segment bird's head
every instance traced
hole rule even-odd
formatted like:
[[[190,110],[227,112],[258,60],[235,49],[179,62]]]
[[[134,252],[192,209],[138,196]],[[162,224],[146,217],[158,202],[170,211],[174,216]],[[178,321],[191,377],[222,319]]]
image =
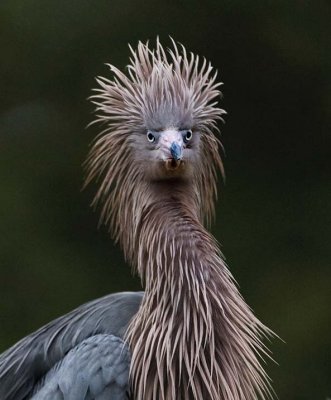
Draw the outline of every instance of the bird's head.
[[[191,179],[199,152],[199,134],[194,135],[192,128],[172,127],[157,130],[147,129],[145,134],[138,138],[136,138],[137,142],[144,142],[137,145],[136,150],[139,150],[138,157],[144,174],[145,178],[151,181],[173,179]]]
[[[109,64],[113,76],[112,80],[98,76],[97,81],[99,85],[91,99],[96,106],[97,121],[106,125],[105,130],[96,138],[88,160],[88,182],[95,177],[102,177],[102,182],[95,200],[102,200],[109,211],[110,206],[108,199],[121,194],[121,190],[132,193],[132,187],[140,185],[142,181],[149,183],[157,181],[164,182],[178,180],[195,183],[201,199],[202,214],[209,216],[213,208],[213,199],[216,193],[216,181],[217,169],[223,169],[219,153],[220,142],[217,136],[217,122],[225,112],[217,106],[217,99],[220,94],[216,80],[216,74],[210,64],[191,53],[187,54],[185,48],[172,41],[172,48],[165,50],[157,39],[155,50],[151,49],[148,44],[139,43],[135,51],[130,46],[131,56],[126,74]]]

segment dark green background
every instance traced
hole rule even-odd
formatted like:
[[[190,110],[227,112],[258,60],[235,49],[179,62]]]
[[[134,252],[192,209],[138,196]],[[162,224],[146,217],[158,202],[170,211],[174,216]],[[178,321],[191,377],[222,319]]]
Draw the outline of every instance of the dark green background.
[[[285,340],[286,344],[275,340],[272,349],[279,366],[268,364],[268,371],[273,378],[276,391],[281,399],[325,399],[331,396],[331,275],[329,251],[330,229],[330,176],[329,171],[331,87],[330,82],[331,55],[330,46],[331,7],[327,1],[173,1],[94,0],[0,0],[0,185],[0,351],[53,318],[86,301],[113,291],[137,289],[140,281],[132,278],[118,248],[113,245],[105,228],[97,229],[98,215],[88,208],[95,188],[80,193],[83,175],[81,165],[97,129],[84,127],[91,121],[93,108],[86,100],[95,84],[94,75],[109,75],[105,61],[124,68],[128,59],[127,42],[136,45],[138,40],[155,39],[158,34],[163,42],[170,44],[168,34],[185,44],[188,49],[205,56],[212,61],[224,83],[222,106],[229,112],[221,132],[226,150],[225,164],[227,175],[226,186],[220,184],[221,194],[213,230],[245,297],[260,318]]]

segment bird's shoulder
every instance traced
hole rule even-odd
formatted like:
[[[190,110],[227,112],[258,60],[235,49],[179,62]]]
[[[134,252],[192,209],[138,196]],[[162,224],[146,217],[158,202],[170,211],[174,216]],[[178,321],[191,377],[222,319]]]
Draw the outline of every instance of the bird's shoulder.
[[[54,368],[61,362],[70,351],[74,351],[87,339],[99,335],[111,336],[122,339],[130,321],[139,308],[143,294],[142,292],[123,292],[109,295],[85,304],[65,315],[56,319],[33,333],[24,338],[15,345],[0,355],[0,399],[5,400],[23,400],[30,397],[37,384]],[[87,342],[90,346],[93,342]],[[83,354],[81,349],[79,355]]]

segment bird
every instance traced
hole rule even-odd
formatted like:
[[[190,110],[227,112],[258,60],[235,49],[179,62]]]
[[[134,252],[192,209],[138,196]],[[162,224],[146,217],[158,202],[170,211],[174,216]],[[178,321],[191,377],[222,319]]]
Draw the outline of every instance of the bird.
[[[157,38],[155,45],[139,41],[136,48],[130,47],[130,60],[125,72],[109,63],[111,78],[97,77],[97,86],[91,97],[96,116],[92,123],[101,124],[104,129],[93,142],[85,164],[86,172],[85,186],[97,182],[98,186],[92,205],[100,208],[100,222],[110,227],[113,239],[120,244],[126,260],[140,277],[144,291],[115,293],[85,304],[46,325],[20,341],[0,356],[0,399],[5,400],[45,399],[66,400],[240,400],[271,399],[275,394],[261,361],[272,357],[264,341],[275,335],[255,315],[242,296],[221,252],[217,241],[208,230],[215,213],[219,178],[224,175],[219,124],[226,113],[219,105],[221,94],[217,71],[206,59],[187,51],[184,45],[173,41],[165,48]]]

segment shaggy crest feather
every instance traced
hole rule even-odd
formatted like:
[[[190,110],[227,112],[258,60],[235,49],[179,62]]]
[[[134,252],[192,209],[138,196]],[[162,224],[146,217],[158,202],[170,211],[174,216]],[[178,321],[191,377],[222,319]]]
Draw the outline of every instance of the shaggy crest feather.
[[[217,187],[217,172],[223,170],[219,153],[220,143],[216,135],[217,129],[216,123],[225,112],[217,106],[220,83],[216,83],[216,74],[210,64],[173,43],[172,49],[165,50],[157,39],[155,50],[140,42],[136,51],[131,48],[131,58],[126,75],[110,64],[114,79],[97,78],[99,86],[92,98],[97,110],[97,122],[106,123],[106,127],[94,143],[87,161],[88,172],[87,183],[94,179],[100,179],[100,186],[93,202],[102,204],[101,221],[109,225],[116,239],[120,241],[126,257],[136,268],[145,286],[145,294],[141,308],[131,323],[127,335],[132,350],[131,385],[134,398],[148,400],[247,400],[272,398],[268,377],[261,366],[260,357],[269,353],[262,341],[263,337],[273,334],[254,315],[241,296],[214,239],[202,224],[213,216]],[[142,139],[148,130],[161,131],[169,128],[190,129],[199,135],[200,143],[192,177],[187,180],[153,181],[146,178],[146,171],[149,167]]]

